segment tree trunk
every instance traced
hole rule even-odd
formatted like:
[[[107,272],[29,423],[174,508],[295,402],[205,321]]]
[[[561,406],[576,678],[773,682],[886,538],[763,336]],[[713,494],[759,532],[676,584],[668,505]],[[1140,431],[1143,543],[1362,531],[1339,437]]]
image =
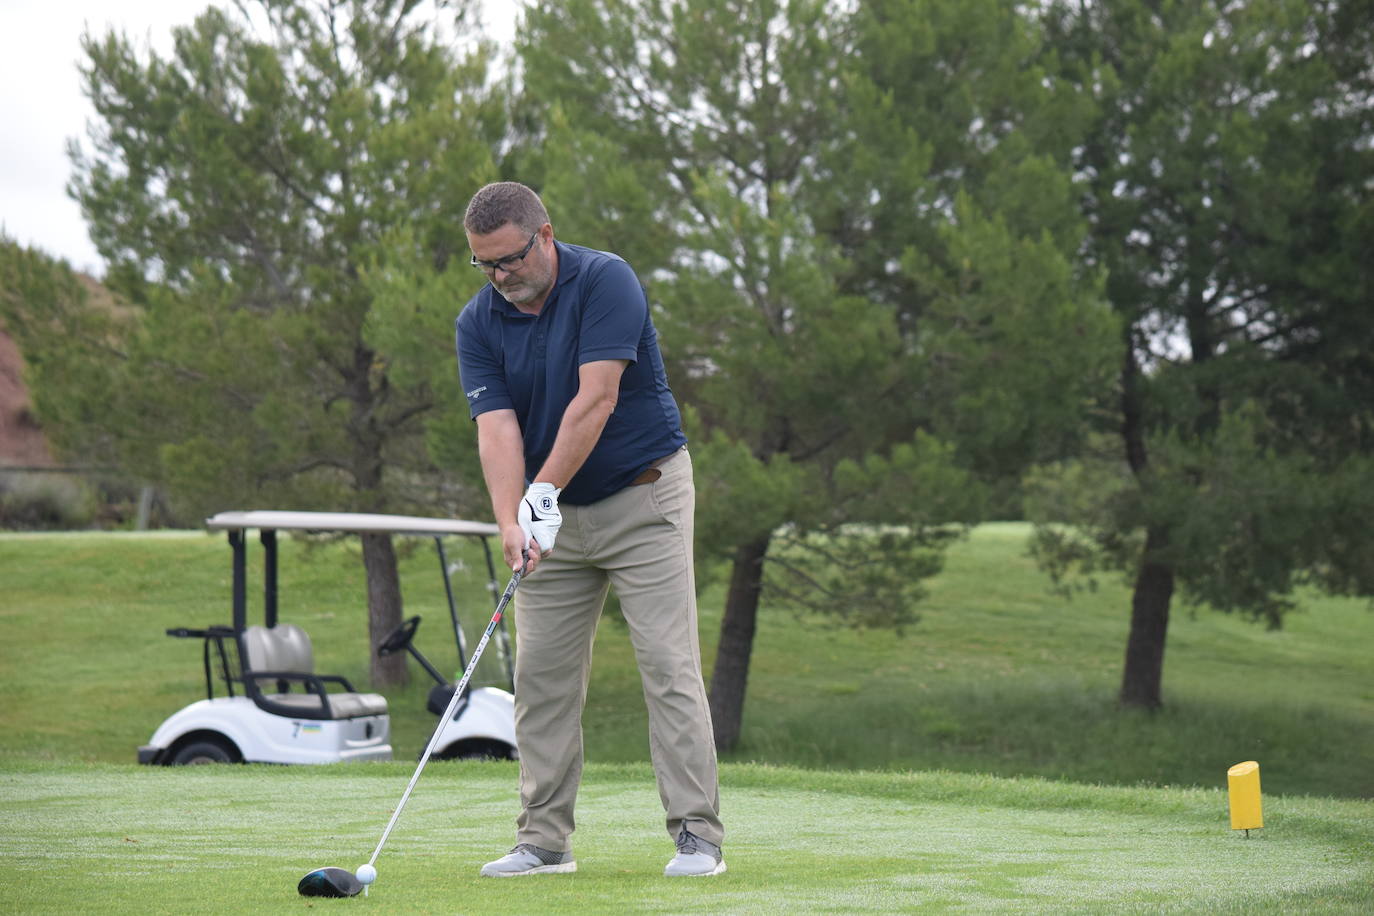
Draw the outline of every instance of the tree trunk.
[[[409,680],[405,653],[394,653],[385,657],[379,656],[376,649],[382,640],[402,622],[402,605],[396,555],[389,534],[362,534],[363,560],[367,579],[369,618],[369,651],[371,680],[374,687],[404,686]]]
[[[1121,706],[1154,709],[1162,707],[1161,687],[1163,663],[1170,608],[1175,578],[1172,566],[1160,560],[1160,554],[1169,544],[1169,529],[1156,525],[1149,525],[1132,598],[1132,613],[1119,700]],[[1128,328],[1122,376],[1122,434],[1126,459],[1139,486],[1146,486],[1149,459],[1145,438],[1145,427],[1140,368],[1135,356],[1133,336]]]
[[[1135,582],[1132,600],[1132,614],[1119,701],[1122,706],[1155,710],[1162,706],[1161,687],[1164,656],[1171,600],[1174,587],[1174,571],[1170,565],[1156,560],[1157,552],[1167,545],[1168,535],[1162,528],[1151,528],[1148,532],[1141,566]]]
[[[763,565],[771,536],[765,536],[758,540],[741,546],[736,549],[709,694],[717,750],[728,751],[737,745],[741,733],[743,709],[762,581]]]
[[[348,399],[351,403],[349,433],[354,445],[352,466],[354,487],[357,495],[357,512],[385,512],[384,477],[384,444],[387,438],[379,418],[386,401],[386,377],[374,380],[372,373],[377,354],[359,338],[354,343],[352,367],[344,374]],[[403,610],[396,556],[390,534],[362,534],[363,561],[367,580],[368,600],[370,676],[374,687],[405,686],[409,681],[405,652],[380,657],[376,651],[381,641],[401,624]]]

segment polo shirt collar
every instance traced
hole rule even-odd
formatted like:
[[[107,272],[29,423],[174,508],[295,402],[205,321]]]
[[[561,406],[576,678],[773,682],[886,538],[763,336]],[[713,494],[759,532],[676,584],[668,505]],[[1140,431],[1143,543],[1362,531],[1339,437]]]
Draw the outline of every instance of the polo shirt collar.
[[[580,253],[576,252],[569,246],[559,242],[555,239],[555,246],[559,256],[559,274],[554,287],[560,287],[569,281],[580,272],[581,258]]]

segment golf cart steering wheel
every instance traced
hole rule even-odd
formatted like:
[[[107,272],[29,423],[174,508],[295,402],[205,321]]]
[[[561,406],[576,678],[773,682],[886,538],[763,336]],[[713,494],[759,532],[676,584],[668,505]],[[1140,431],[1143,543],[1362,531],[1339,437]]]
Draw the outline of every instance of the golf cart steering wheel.
[[[386,656],[393,653],[408,650],[421,621],[421,617],[417,615],[406,620],[394,630],[379,644],[377,649],[379,656]]]

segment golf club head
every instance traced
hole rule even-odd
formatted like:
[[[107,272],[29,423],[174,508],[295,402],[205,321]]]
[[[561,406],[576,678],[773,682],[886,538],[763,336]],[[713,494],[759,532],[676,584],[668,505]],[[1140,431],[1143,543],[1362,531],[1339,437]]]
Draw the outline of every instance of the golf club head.
[[[334,867],[325,867],[306,874],[298,883],[298,893],[303,896],[320,897],[333,897],[338,898],[355,896],[362,892],[363,886],[352,872],[345,869]]]

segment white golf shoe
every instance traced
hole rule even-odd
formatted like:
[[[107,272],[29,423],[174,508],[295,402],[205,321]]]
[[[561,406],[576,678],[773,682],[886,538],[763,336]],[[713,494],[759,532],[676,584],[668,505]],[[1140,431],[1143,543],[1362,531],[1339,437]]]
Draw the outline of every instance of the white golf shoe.
[[[664,876],[711,876],[720,874],[727,871],[720,847],[696,836],[683,827],[677,839],[677,853],[665,868]]]
[[[530,844],[522,843],[513,848],[510,853],[497,860],[485,864],[480,871],[480,876],[491,877],[510,877],[541,874],[566,873],[576,872],[577,867],[571,852],[553,852]]]

